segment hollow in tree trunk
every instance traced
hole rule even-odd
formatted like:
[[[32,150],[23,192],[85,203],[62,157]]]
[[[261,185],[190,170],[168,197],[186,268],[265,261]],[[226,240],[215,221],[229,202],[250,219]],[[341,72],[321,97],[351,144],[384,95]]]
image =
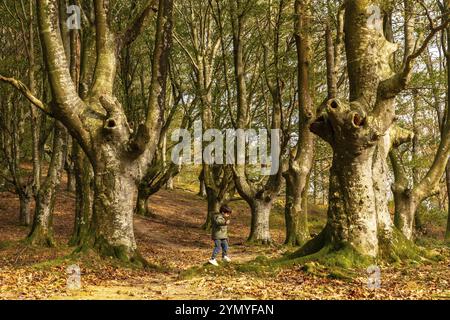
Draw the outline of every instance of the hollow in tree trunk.
[[[368,27],[367,22],[369,18],[369,3],[364,1],[351,0],[346,2],[344,24],[345,42],[350,89],[350,96],[348,104],[334,98],[329,101],[319,117],[310,127],[313,132],[329,143],[333,150],[333,162],[330,174],[329,203],[327,224],[321,234],[309,242],[296,253],[301,256],[312,254],[322,250],[337,252],[349,249],[360,257],[399,256],[414,245],[396,231],[390,217],[388,207],[388,175],[387,157],[392,145],[391,133],[394,127],[395,111],[395,97],[406,87],[414,59],[408,57],[402,71],[396,74],[390,68],[389,59],[398,46],[387,41],[380,26]],[[374,4],[383,7],[382,0]]]

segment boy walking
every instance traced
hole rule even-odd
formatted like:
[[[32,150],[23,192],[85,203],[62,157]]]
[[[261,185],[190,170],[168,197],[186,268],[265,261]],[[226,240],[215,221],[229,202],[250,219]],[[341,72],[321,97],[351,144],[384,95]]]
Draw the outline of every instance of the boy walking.
[[[215,266],[219,266],[217,262],[216,257],[222,249],[222,256],[224,261],[229,262],[232,260],[227,256],[228,250],[228,241],[227,226],[230,222],[230,216],[232,212],[231,208],[226,205],[222,205],[219,213],[214,213],[212,217],[212,239],[214,242],[214,247],[211,259],[210,258],[209,263]]]

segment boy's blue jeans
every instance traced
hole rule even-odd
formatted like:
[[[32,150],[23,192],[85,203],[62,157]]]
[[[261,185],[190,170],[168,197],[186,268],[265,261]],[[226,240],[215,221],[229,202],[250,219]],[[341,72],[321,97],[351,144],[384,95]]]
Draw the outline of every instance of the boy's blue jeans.
[[[222,248],[222,257],[223,257],[227,256],[228,248],[228,243],[227,239],[224,239],[220,240],[214,240],[214,244],[215,244],[212,255],[212,259],[215,259],[217,255],[220,251]]]

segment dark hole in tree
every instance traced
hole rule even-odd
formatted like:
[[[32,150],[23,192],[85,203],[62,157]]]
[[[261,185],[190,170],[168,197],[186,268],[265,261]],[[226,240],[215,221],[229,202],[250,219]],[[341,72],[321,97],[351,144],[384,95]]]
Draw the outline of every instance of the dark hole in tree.
[[[107,121],[107,126],[110,128],[114,128],[116,125],[115,121],[112,119],[111,119]]]
[[[364,124],[364,120],[359,114],[355,114],[354,117],[353,122],[355,126],[363,126]]]
[[[336,109],[339,107],[339,106],[336,100],[333,100],[331,103],[331,108]]]

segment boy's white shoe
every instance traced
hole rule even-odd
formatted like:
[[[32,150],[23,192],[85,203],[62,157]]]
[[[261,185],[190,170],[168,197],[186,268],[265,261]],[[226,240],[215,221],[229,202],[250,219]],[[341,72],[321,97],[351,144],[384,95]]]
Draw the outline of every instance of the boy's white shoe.
[[[216,260],[217,259],[210,259],[208,262],[213,265],[215,266],[219,266]]]
[[[228,256],[224,256],[223,259],[225,262],[231,262],[231,260]]]

